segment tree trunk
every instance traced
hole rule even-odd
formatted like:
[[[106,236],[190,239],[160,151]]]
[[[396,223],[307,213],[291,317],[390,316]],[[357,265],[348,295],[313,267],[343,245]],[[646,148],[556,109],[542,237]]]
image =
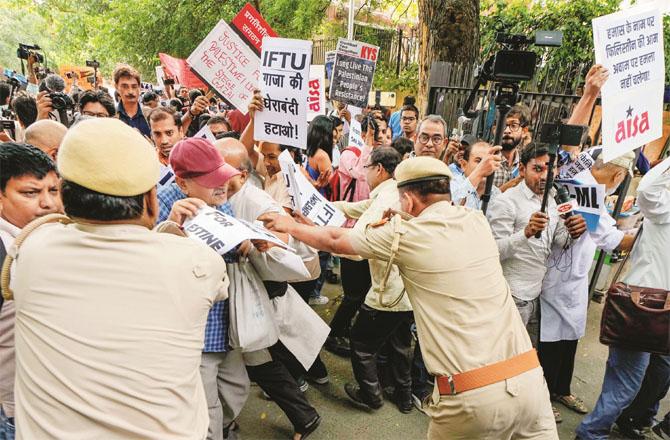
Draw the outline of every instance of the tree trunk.
[[[419,0],[419,37],[420,41],[419,54],[419,84],[417,101],[418,107],[423,114],[427,114],[430,68],[435,61],[466,62],[470,63],[476,60],[479,49],[479,22],[480,0]]]

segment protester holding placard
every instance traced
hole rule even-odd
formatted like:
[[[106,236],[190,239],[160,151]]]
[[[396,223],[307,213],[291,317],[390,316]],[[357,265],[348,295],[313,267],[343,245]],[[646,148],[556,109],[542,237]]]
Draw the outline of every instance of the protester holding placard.
[[[232,216],[232,210],[227,202],[227,182],[240,172],[226,163],[214,146],[209,141],[199,138],[190,138],[176,143],[170,156],[170,165],[176,176],[176,180],[159,191],[158,196],[160,211],[158,221],[169,220],[181,226],[189,218],[195,216],[201,206],[208,205]],[[208,440],[220,440],[236,427],[234,421],[246,402],[250,386],[242,355],[242,350],[232,349],[229,343],[229,299],[214,303],[208,316],[200,365],[200,374],[206,397],[209,414]],[[238,260],[237,249],[223,255],[226,263],[233,264]]]

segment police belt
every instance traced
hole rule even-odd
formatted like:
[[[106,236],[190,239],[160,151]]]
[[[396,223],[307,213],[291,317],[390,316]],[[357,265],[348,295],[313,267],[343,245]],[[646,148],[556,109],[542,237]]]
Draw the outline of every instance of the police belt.
[[[437,376],[436,379],[440,395],[453,395],[490,385],[519,375],[540,366],[535,348],[531,350],[503,361],[492,364],[469,371],[448,376]]]

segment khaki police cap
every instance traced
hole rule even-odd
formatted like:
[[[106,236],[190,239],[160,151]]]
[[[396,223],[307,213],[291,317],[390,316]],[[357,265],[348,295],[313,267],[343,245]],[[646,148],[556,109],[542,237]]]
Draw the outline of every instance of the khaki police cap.
[[[60,175],[66,180],[100,193],[115,196],[134,196],[146,193],[157,184],[160,172],[160,165],[154,148],[139,132],[116,118],[95,118],[83,120],[67,131],[58,152],[57,164]]]
[[[398,165],[395,171],[395,177],[398,187],[414,183],[436,180],[447,178],[453,178],[453,174],[447,165],[443,162],[437,159],[430,157],[416,157],[405,160]]]

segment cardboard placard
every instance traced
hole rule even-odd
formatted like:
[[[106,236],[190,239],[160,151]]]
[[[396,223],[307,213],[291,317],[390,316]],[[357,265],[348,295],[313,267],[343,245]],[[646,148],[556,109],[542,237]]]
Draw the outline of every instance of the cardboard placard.
[[[555,180],[556,184],[562,185],[567,188],[571,198],[576,200],[577,206],[575,212],[581,214],[585,220],[589,231],[596,231],[601,213],[605,209],[605,185],[597,184],[585,184],[576,180]]]
[[[191,54],[187,60],[192,70],[205,82],[220,95],[222,99],[245,115],[248,113],[248,105],[258,84],[260,75],[260,65],[258,57],[228,24],[221,20]]]
[[[186,221],[183,226],[184,231],[188,237],[194,240],[205,244],[221,255],[226,253],[245,240],[264,240],[275,244],[282,247],[287,248],[286,244],[269,231],[257,225],[224,214],[211,207],[202,207],[196,216]]]
[[[601,64],[609,70],[610,76],[602,88],[602,126],[603,144],[607,146],[603,150],[603,160],[607,162],[662,136],[662,112],[665,68],[663,42],[663,21],[659,10],[648,6],[640,6],[597,18],[592,21],[596,62]]]
[[[367,105],[369,93],[371,89],[378,55],[379,47],[361,42],[339,38],[330,87],[330,99],[363,108]]]
[[[248,2],[233,19],[231,24],[238,32],[241,37],[248,42],[251,49],[260,55],[263,38],[267,36],[273,37],[277,37],[278,35],[263,18],[261,14],[251,5]]]
[[[326,114],[325,98],[325,67],[322,65],[311,65],[308,87],[308,99],[307,120],[308,122],[312,120],[317,116]]]
[[[286,150],[280,154],[279,159],[281,170],[287,186],[287,190],[294,210],[299,211],[306,217],[319,226],[341,226],[345,223],[346,219],[343,213],[337,209],[334,205],[323,197],[306,178],[294,162],[289,152]]]
[[[260,88],[264,103],[264,109],[256,114],[254,129],[254,139],[259,140],[294,146],[302,149],[306,148],[307,138],[307,104],[312,41],[266,37],[263,43],[261,58],[261,77]]]

